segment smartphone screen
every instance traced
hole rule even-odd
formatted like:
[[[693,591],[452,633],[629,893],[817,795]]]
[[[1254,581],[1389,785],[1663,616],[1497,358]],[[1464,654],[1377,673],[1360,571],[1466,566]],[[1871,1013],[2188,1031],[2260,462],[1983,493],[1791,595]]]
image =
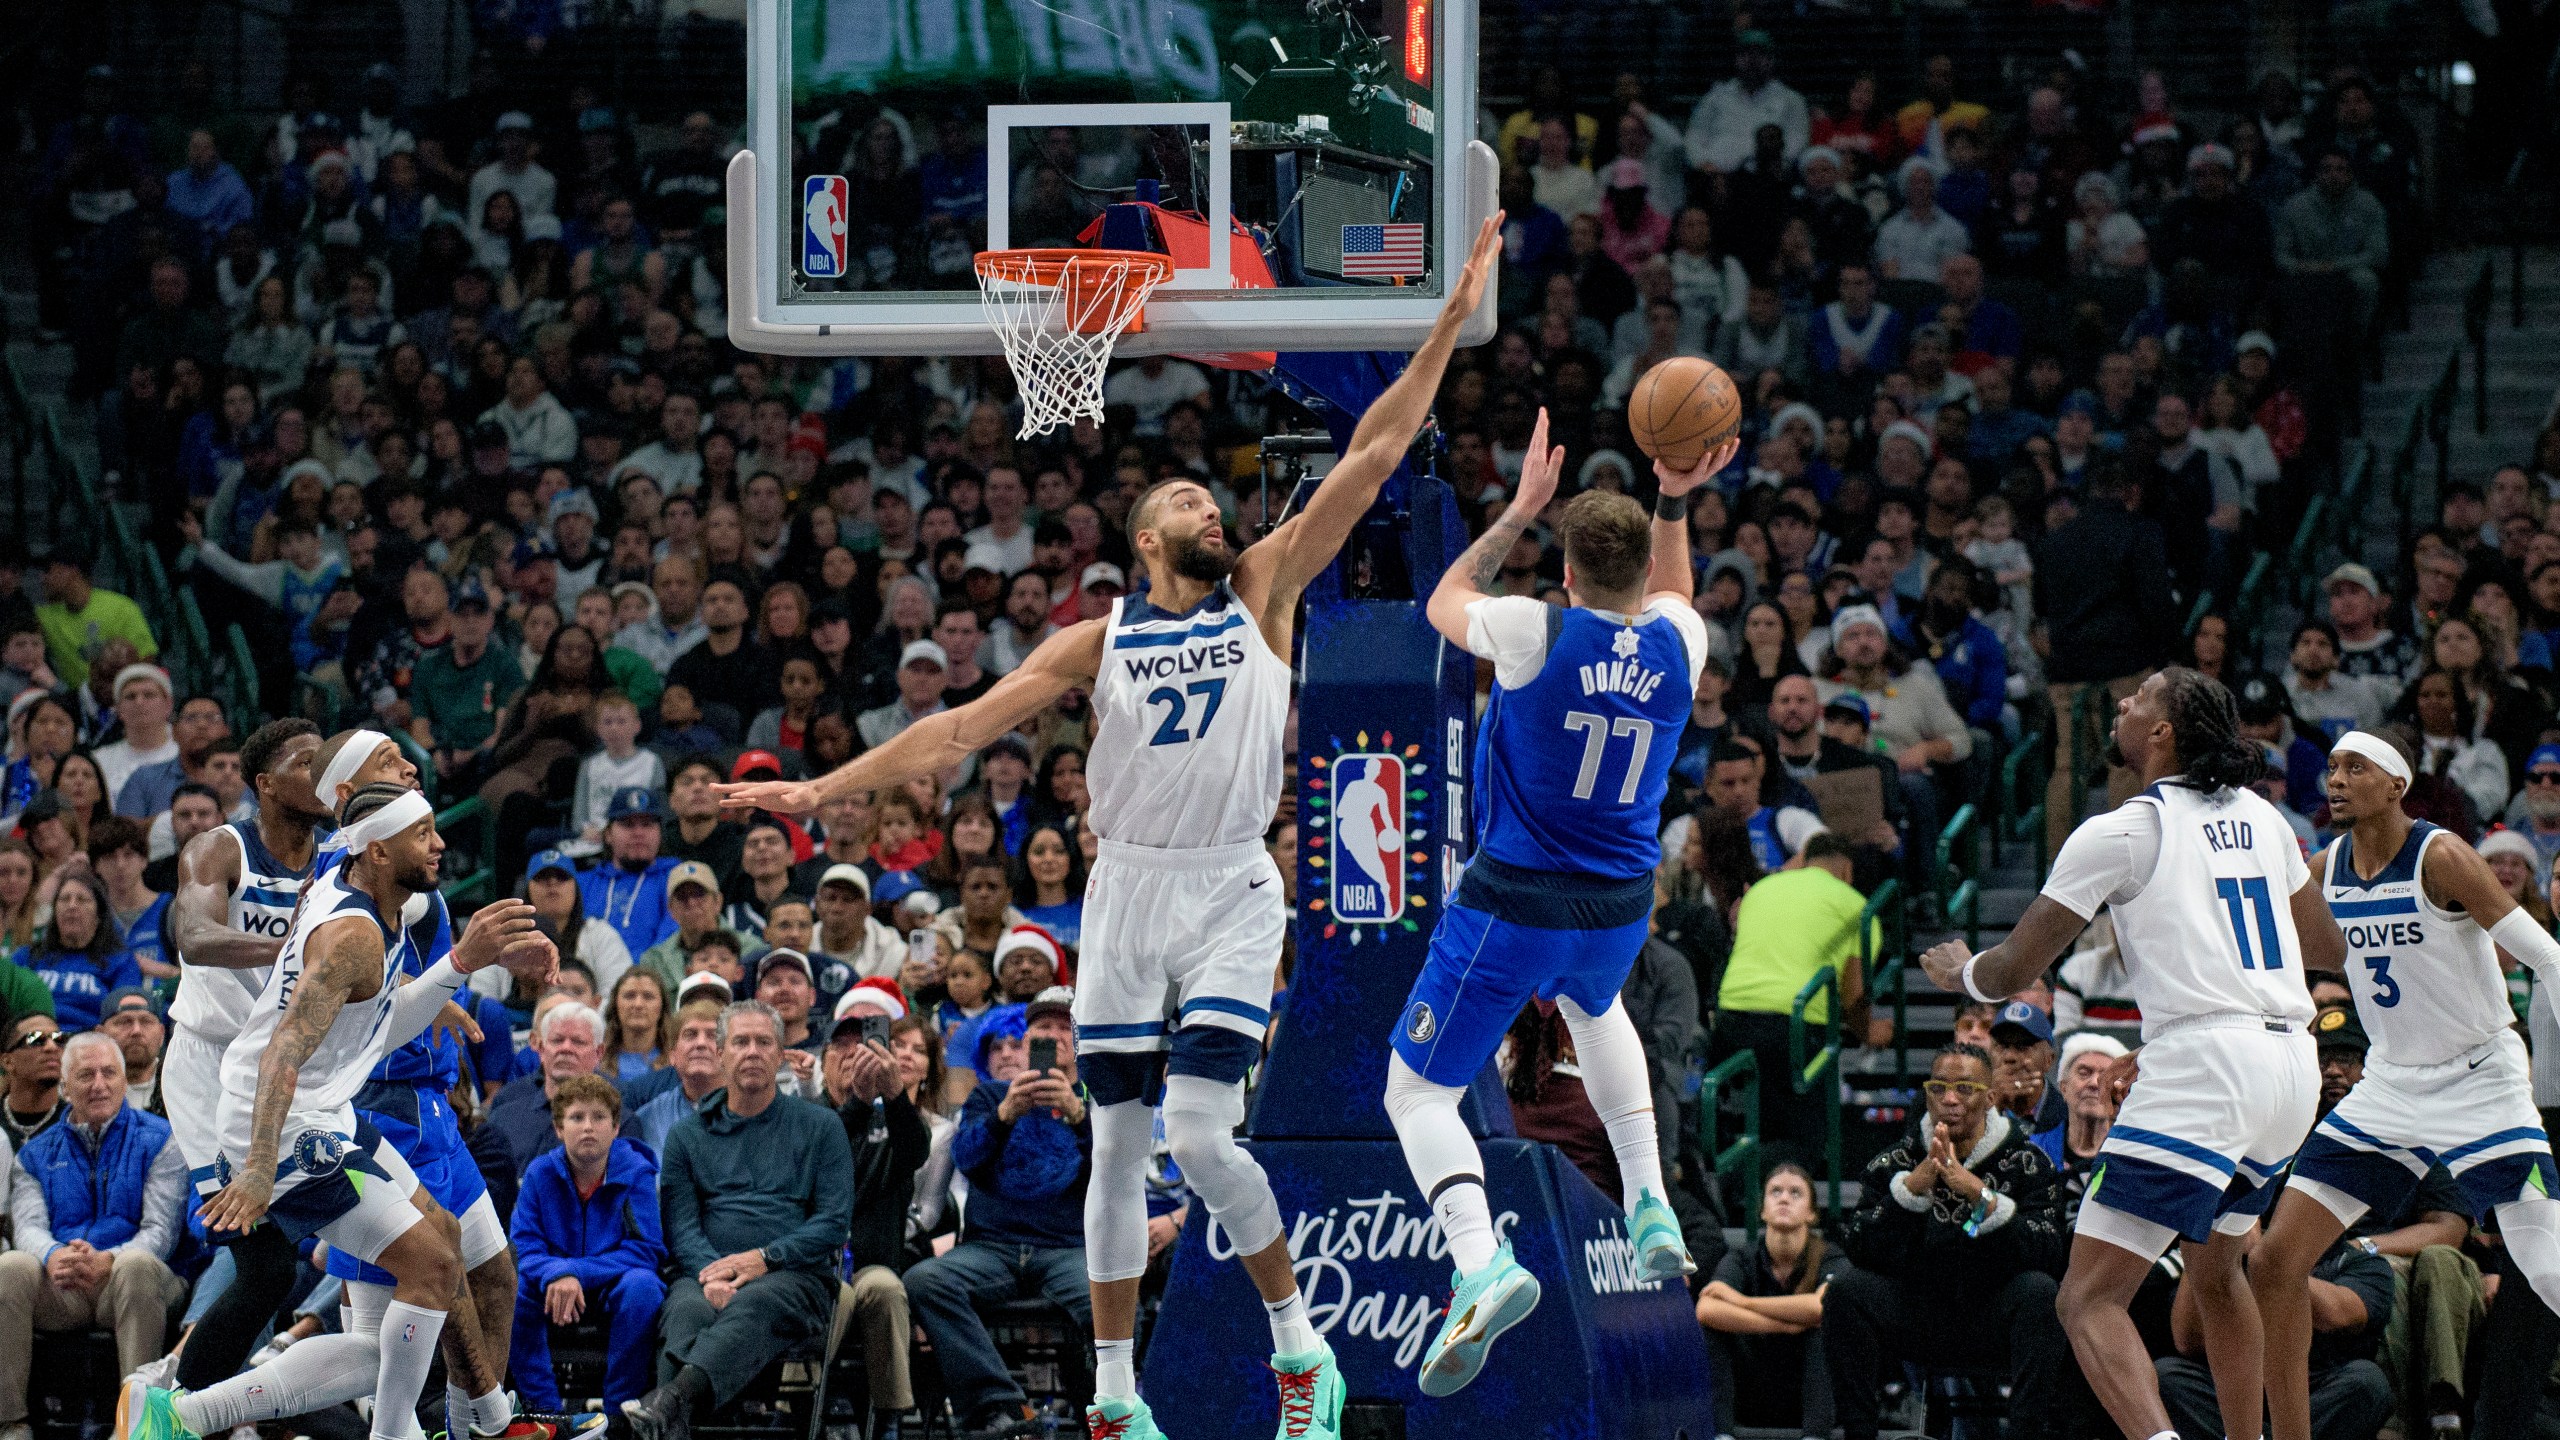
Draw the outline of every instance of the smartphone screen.
[[[1036,1074],[1057,1069],[1057,1043],[1054,1038],[1044,1037],[1028,1042],[1029,1069]]]
[[[938,943],[932,930],[928,927],[920,927],[908,936],[910,963],[931,967],[938,963]]]

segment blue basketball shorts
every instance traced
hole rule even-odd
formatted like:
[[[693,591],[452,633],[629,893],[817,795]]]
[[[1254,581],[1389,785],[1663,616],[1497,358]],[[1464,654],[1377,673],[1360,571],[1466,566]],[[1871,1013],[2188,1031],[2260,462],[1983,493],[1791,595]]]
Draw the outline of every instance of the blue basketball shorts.
[[[1396,1052],[1414,1072],[1437,1084],[1461,1088],[1471,1082],[1493,1056],[1514,1019],[1529,1001],[1567,997],[1588,1014],[1602,1014],[1615,1002],[1650,931],[1648,917],[1600,930],[1545,929],[1502,919],[1486,911],[1455,904],[1446,907],[1392,1040]]]
[[[384,1109],[359,1109],[358,1114],[404,1159],[417,1178],[419,1188],[462,1223],[465,1269],[475,1268],[506,1246],[505,1233],[478,1167],[461,1134],[457,1118],[441,1093],[411,1086],[381,1083],[368,1086],[359,1099]],[[388,1272],[332,1248],[327,1272],[340,1278],[384,1285],[394,1283]]]

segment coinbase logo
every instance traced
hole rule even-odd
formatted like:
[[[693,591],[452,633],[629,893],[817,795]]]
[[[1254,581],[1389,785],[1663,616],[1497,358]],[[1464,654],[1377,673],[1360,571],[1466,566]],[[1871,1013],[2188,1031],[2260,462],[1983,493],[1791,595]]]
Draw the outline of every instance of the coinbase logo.
[[[1611,1218],[1602,1222],[1600,1235],[1585,1240],[1582,1247],[1587,1284],[1594,1295],[1652,1293],[1666,1282],[1645,1275],[1638,1264],[1634,1245],[1626,1232],[1622,1219]]]

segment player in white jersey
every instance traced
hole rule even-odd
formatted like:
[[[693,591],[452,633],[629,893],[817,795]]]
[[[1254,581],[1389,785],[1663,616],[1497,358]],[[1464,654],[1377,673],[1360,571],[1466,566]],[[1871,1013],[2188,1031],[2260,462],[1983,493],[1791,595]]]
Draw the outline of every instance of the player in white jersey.
[[[925,719],[819,781],[720,785],[726,805],[805,814],[834,796],[876,789],[955,766],[1076,688],[1092,694],[1097,723],[1086,769],[1100,851],[1086,890],[1076,1063],[1092,1099],[1093,1162],[1084,1218],[1098,1367],[1087,1428],[1125,1440],[1160,1440],[1135,1381],[1133,1341],[1139,1285],[1149,1260],[1144,1193],[1159,1094],[1167,1140],[1188,1184],[1227,1234],[1270,1311],[1283,1438],[1337,1436],[1343,1389],[1330,1349],[1309,1323],[1267,1177],[1235,1143],[1245,1072],[1259,1056],[1288,913],[1276,866],[1260,843],[1278,805],[1294,611],[1303,588],[1329,566],[1423,426],[1460,329],[1480,301],[1501,245],[1499,214],[1483,227],[1428,341],[1362,418],[1343,455],[1301,510],[1239,556],[1229,549],[1213,495],[1190,480],[1164,481],[1137,498],[1127,524],[1148,584],[1115,604],[1112,614],[1059,631],[979,700]],[[1024,1088],[1050,1082],[1026,1074],[997,1113],[1008,1120],[1028,1104]]]
[[[2406,753],[2387,737],[2355,730],[2331,749],[2327,791],[2333,823],[2347,828],[2320,860],[2330,909],[2343,929],[2357,1011],[2372,1042],[2362,1080],[2314,1127],[2249,1268],[2266,1330],[2269,1408],[2275,1440],[2309,1440],[2311,1425],[2306,1369],[2312,1329],[2308,1278],[2314,1265],[2367,1210],[2397,1214],[2431,1165],[2442,1163],[2461,1186],[2478,1221],[2494,1210],[2508,1257],[2546,1307],[2560,1308],[2560,1180],[2533,1096],[2525,1048],[2516,1031],[2496,950],[2502,945],[2549,983],[2560,978],[2560,945],[2510,898],[2484,859],[2458,836],[2407,816],[2400,803],[2414,775]],[[2529,1410],[2542,1374],[2536,1370],[2527,1396],[2504,1398],[2507,1408]],[[2493,1408],[2485,1383],[2480,1405]]]
[[[2153,1369],[2126,1308],[2157,1257],[2182,1238],[2187,1279],[2197,1294],[2227,1437],[2251,1440],[2260,1433],[2263,1341],[2242,1260],[2272,1188],[2314,1119],[2319,1087],[2305,969],[2338,969],[2345,944],[2280,812],[2246,787],[2264,772],[2261,748],[2240,733],[2235,700],[2221,684],[2189,668],[2157,673],[2119,704],[2110,759],[2135,771],[2146,788],[2119,808],[2083,822],[2065,842],[2042,889],[2005,942],[1974,958],[1960,940],[1933,947],[1922,959],[1932,981],[1987,1002],[2011,996],[2044,974],[2102,906],[2110,907],[2131,990],[2143,1016],[2145,1047],[2117,1064],[2131,1086],[2084,1197],[2056,1308],[2093,1390],[2127,1437],[2175,1440]]]
[[[224,1052],[242,1027],[289,931],[302,886],[312,872],[315,828],[332,813],[315,795],[312,760],[321,738],[309,720],[287,718],[262,726],[240,749],[244,775],[260,802],[255,820],[229,823],[194,837],[179,854],[178,883],[165,922],[180,971],[159,1088],[172,1130],[200,1201],[215,1194],[220,1147],[216,1116]],[[301,1261],[273,1227],[239,1237],[230,1247],[234,1278],[207,1310],[174,1368],[162,1360],[153,1378],[202,1389],[239,1371],[262,1329],[289,1294]]]
[[[244,1233],[268,1223],[296,1244],[316,1239],[389,1269],[398,1285],[377,1330],[321,1338],[322,1351],[304,1357],[305,1345],[201,1392],[174,1392],[129,1381],[118,1405],[118,1440],[181,1440],[310,1411],[374,1393],[376,1440],[404,1440],[461,1275],[457,1225],[419,1186],[400,1156],[358,1119],[351,1103],[382,1051],[424,1030],[471,970],[506,962],[531,979],[548,978],[557,954],[519,912],[477,920],[451,957],[412,985],[394,983],[408,938],[396,919],[412,896],[433,889],[443,848],[426,798],[397,786],[375,786],[360,792],[341,812],[350,859],[310,883],[276,964],[225,1058],[219,1115],[224,1189],[198,1212],[209,1233]]]

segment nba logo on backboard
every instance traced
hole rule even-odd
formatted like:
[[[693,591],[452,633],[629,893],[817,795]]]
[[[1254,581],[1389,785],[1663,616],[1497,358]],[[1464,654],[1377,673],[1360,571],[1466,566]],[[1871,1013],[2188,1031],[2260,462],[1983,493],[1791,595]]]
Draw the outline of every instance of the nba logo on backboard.
[[[804,181],[803,208],[803,274],[810,279],[838,279],[846,276],[848,259],[848,186],[845,177],[838,175],[811,175]]]
[[[1405,906],[1405,774],[1402,759],[1389,754],[1359,753],[1338,756],[1331,769],[1337,788],[1334,800],[1335,850],[1330,901],[1336,920],[1347,923],[1383,923],[1401,919]]]

